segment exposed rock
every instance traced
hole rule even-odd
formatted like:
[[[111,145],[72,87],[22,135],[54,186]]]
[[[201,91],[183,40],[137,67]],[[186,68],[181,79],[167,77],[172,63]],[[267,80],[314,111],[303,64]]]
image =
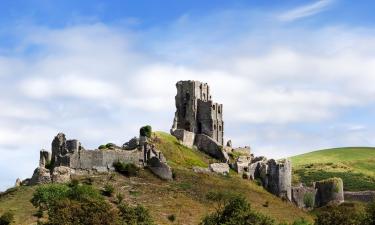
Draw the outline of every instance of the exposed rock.
[[[229,173],[229,169],[230,169],[228,164],[226,163],[213,163],[209,165],[209,169],[213,172],[224,175],[228,175]]]
[[[125,150],[132,150],[136,149],[139,145],[139,139],[137,137],[133,137],[133,138],[129,140],[129,141],[124,144],[123,144],[122,148]]]
[[[292,169],[291,167],[291,163],[289,159],[280,160],[276,161],[272,159],[267,162],[268,167],[267,176],[267,184],[265,187],[267,190],[279,197],[287,199],[290,201],[291,199],[291,183],[292,177],[291,173]]]
[[[319,207],[327,205],[333,205],[342,203],[344,201],[343,182],[341,178],[332,178],[320,181],[314,183],[314,186],[317,190],[316,201],[316,205]]]
[[[22,185],[22,183],[20,179],[21,178],[17,178],[15,183],[15,187],[18,187]]]
[[[52,174],[52,181],[55,183],[65,183],[70,182],[71,178],[71,174],[72,174],[71,168],[63,166],[58,166],[60,167],[55,167]]]
[[[296,207],[302,208],[311,209],[315,207],[315,200],[317,191],[315,188],[311,187],[307,187],[300,184],[300,185],[296,187],[292,187],[292,202],[296,204],[298,206]]]
[[[227,162],[229,161],[229,157],[227,153],[224,151],[222,146],[213,139],[206,135],[202,134],[197,134],[195,140],[195,144],[199,150],[200,150],[213,157],[222,161],[223,162]]]
[[[40,152],[39,168],[40,167],[45,167],[47,164],[48,163],[51,161],[51,153],[43,149]]]
[[[32,178],[31,178],[29,183],[30,185],[43,184],[49,183],[51,182],[51,178],[50,171],[47,169],[43,167],[39,167],[35,169]]]
[[[230,140],[228,140],[226,146],[232,148],[232,141]]]
[[[187,131],[183,129],[176,129],[172,131],[171,131],[173,136],[175,136],[181,143],[182,144],[190,148],[192,148],[194,144],[195,134],[193,132]]]
[[[208,174],[212,172],[211,171],[209,168],[201,167],[194,166],[192,169],[193,169],[193,172],[198,173]]]
[[[239,156],[236,161],[234,165],[234,169],[235,169],[237,173],[242,174],[246,174],[248,178],[250,178],[249,167],[250,161],[251,163],[251,158],[248,156]]]
[[[173,180],[173,175],[171,167],[168,166],[165,162],[161,162],[157,157],[153,157],[148,160],[148,166],[151,171],[160,178],[166,180]]]

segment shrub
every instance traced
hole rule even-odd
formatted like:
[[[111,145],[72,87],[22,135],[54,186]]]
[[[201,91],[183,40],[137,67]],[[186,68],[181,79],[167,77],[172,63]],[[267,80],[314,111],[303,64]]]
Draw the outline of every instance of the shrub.
[[[365,211],[364,220],[364,225],[371,225],[375,224],[375,202],[372,202],[368,204]]]
[[[5,212],[0,218],[0,225],[8,225],[12,223],[14,219],[14,214],[11,212]]]
[[[106,149],[106,145],[101,145],[97,148],[100,149]]]
[[[169,221],[174,222],[176,218],[177,217],[173,214],[172,214],[167,217]]]
[[[49,205],[53,204],[53,203],[69,196],[69,188],[67,185],[61,184],[49,184],[47,185],[43,185],[38,187],[35,191],[31,200],[31,202],[34,206],[39,208],[41,210],[47,209]]]
[[[120,204],[122,203],[124,198],[123,194],[119,193],[117,194],[116,195],[116,200],[117,202],[115,203]]]
[[[103,189],[102,192],[103,195],[109,197],[111,197],[114,191],[114,189],[113,185],[109,184],[106,184]]]
[[[46,169],[51,170],[52,170],[53,166],[52,161],[50,160],[46,162],[45,167]]]
[[[113,165],[116,171],[124,175],[129,177],[133,176],[137,176],[139,172],[139,168],[135,165],[132,163],[127,163],[116,161],[118,162],[113,163]]]
[[[363,221],[362,215],[359,213],[354,209],[350,207],[338,206],[331,206],[333,207],[328,207],[323,210],[325,211],[323,211],[317,215],[317,217],[315,221],[315,225],[361,225],[363,224],[362,219]]]
[[[141,127],[140,130],[140,136],[145,136],[149,138],[151,138],[152,131],[152,127],[148,125]]]
[[[48,216],[49,220],[48,225],[69,225],[73,224],[88,225],[109,225],[118,224],[119,218],[117,212],[112,208],[110,204],[104,201],[96,199],[88,199],[80,201],[68,199],[64,199],[58,202],[56,202],[50,207],[48,211]]]
[[[214,225],[218,224],[235,225],[275,225],[274,220],[268,217],[258,213],[251,209],[250,205],[244,197],[238,195],[234,195],[229,193],[216,193],[212,192],[206,197],[209,199],[220,202],[219,207],[216,207],[216,212],[210,214],[203,218],[201,225]],[[224,202],[224,205],[220,204]]]
[[[303,198],[303,201],[306,207],[309,208],[313,208],[315,204],[315,195],[314,197],[313,193],[306,193]]]
[[[122,204],[118,206],[119,210],[119,213],[123,223],[126,224],[130,224],[149,225],[153,225],[154,223],[149,213],[149,211],[142,206],[138,205],[134,207],[132,207],[127,204]]]
[[[108,149],[113,149],[117,147],[114,143],[108,143],[104,146]]]

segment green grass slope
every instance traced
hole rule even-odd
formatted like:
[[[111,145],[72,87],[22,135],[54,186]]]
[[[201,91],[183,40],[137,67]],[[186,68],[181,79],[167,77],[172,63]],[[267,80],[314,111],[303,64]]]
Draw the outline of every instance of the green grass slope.
[[[203,216],[213,211],[212,203],[206,200],[205,195],[210,191],[220,191],[227,190],[240,193],[247,197],[253,208],[260,212],[270,216],[279,221],[291,222],[299,218],[303,217],[311,221],[312,217],[308,214],[297,208],[292,203],[284,202],[267,192],[261,187],[254,182],[243,179],[234,172],[228,177],[212,174],[198,174],[193,172],[191,168],[194,166],[201,166],[206,167],[211,162],[216,161],[197,150],[188,148],[179,144],[177,140],[172,136],[166,133],[160,132],[156,132],[152,142],[163,152],[174,172],[175,176],[175,180],[170,182],[162,181],[156,177],[147,170],[141,170],[139,176],[128,178],[116,173],[112,174],[105,174],[88,177],[82,176],[76,178],[85,181],[90,180],[95,187],[102,188],[107,184],[112,184],[115,188],[115,195],[120,193],[124,196],[124,200],[132,204],[141,204],[150,210],[152,216],[157,224],[173,224],[168,220],[168,216],[175,215],[176,219],[175,224],[199,224]],[[16,220],[15,224],[31,224],[37,220],[32,216],[36,211],[29,202],[35,187],[21,187],[11,193],[7,194],[0,198],[0,214],[9,209],[15,212],[16,216]],[[108,200],[114,202],[116,197],[110,197]]]
[[[339,177],[343,179],[344,183],[344,190],[352,191],[371,190],[375,190],[375,148],[359,147],[350,147],[346,148],[339,148],[316,151],[292,157],[291,158],[293,166],[294,179],[294,183],[302,182],[308,185],[315,181],[316,181],[332,177]]]

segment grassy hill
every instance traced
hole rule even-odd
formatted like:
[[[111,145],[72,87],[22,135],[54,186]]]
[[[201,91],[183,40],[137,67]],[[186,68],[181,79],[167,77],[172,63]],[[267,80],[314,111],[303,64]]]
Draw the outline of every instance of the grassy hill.
[[[247,197],[253,208],[280,221],[291,222],[301,217],[312,220],[310,215],[297,208],[290,203],[284,202],[270,194],[254,182],[242,179],[234,172],[228,177],[211,174],[196,174],[190,169],[194,166],[206,166],[215,160],[197,150],[191,149],[181,145],[178,142],[173,136],[162,132],[157,132],[154,141],[155,145],[163,152],[173,169],[176,176],[175,180],[171,182],[162,181],[156,177],[147,170],[141,170],[139,176],[128,178],[116,173],[114,174],[105,174],[88,177],[76,177],[83,182],[90,181],[96,188],[101,188],[106,184],[112,184],[115,188],[115,193],[123,193],[125,201],[134,204],[142,204],[151,211],[151,214],[157,224],[172,224],[167,217],[174,214],[176,218],[175,224],[198,224],[203,216],[212,211],[212,206],[210,202],[205,199],[205,195],[210,191],[228,190],[242,194]],[[33,215],[37,210],[29,202],[36,187],[19,187],[0,197],[0,214],[7,210],[13,211],[16,216],[16,220],[15,224],[28,224],[35,223],[36,219]],[[269,206],[263,206],[267,201]],[[114,200],[109,197],[109,201]]]
[[[375,148],[355,147],[349,147],[347,148],[339,148],[316,151],[292,157],[291,158],[293,164],[294,178],[295,183],[300,182],[310,184],[315,181],[332,177],[341,177],[344,182],[344,189],[350,191],[375,190]]]

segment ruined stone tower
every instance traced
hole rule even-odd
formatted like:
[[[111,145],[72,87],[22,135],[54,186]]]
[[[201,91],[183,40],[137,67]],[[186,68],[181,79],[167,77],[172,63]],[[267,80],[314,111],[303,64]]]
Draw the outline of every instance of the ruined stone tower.
[[[180,81],[176,83],[177,90],[177,94],[175,98],[176,108],[177,108],[172,129],[181,129],[192,132],[195,134],[204,134],[210,137],[221,145],[223,145],[223,141],[224,125],[222,113],[223,113],[223,104],[214,103],[210,94],[210,89],[207,83],[203,83],[198,81],[190,81]]]

